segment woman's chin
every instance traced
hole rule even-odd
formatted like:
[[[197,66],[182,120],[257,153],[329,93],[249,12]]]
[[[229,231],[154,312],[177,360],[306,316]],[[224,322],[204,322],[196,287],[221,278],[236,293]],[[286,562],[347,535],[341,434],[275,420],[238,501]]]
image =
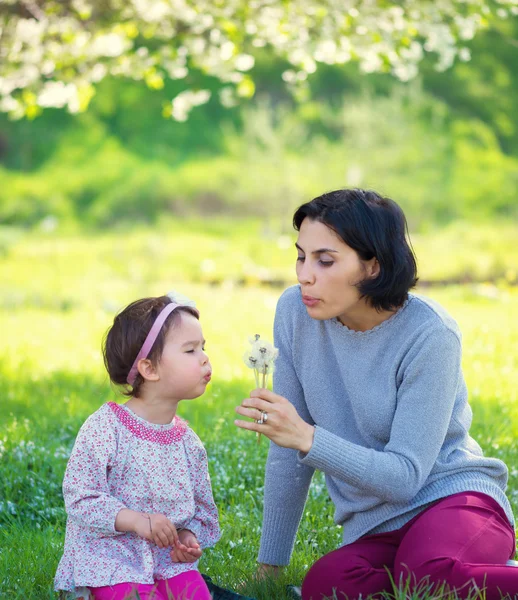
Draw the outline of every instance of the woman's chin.
[[[322,310],[322,307],[317,305],[318,306],[306,306],[306,308],[308,315],[312,318],[316,320],[325,320],[329,318],[330,318],[330,316],[325,314],[325,311]]]

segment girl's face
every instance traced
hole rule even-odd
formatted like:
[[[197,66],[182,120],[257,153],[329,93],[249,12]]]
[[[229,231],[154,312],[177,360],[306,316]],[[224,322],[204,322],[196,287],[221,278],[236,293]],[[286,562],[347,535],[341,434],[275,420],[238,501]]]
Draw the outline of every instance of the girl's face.
[[[180,321],[167,332],[162,355],[156,369],[159,378],[159,382],[163,394],[176,400],[197,398],[204,393],[205,389],[211,378],[212,370],[208,357],[204,352],[205,342],[199,320],[189,313],[181,312]]]
[[[296,271],[301,288],[302,298],[308,313],[313,319],[322,320],[338,317],[341,322],[347,325],[353,319],[361,319],[364,313],[369,313],[373,310],[360,295],[356,285],[367,277],[376,277],[379,267],[376,258],[366,261],[361,260],[356,251],[349,246],[331,229],[321,222],[305,218],[301,225],[296,245],[298,252]]]

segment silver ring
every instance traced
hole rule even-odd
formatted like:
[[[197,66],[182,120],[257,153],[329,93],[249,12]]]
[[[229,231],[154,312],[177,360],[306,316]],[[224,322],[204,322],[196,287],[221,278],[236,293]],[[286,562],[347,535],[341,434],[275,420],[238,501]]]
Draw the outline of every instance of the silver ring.
[[[264,424],[267,422],[268,416],[266,412],[265,411],[261,411],[261,415],[260,419],[256,420],[256,423],[259,424]]]

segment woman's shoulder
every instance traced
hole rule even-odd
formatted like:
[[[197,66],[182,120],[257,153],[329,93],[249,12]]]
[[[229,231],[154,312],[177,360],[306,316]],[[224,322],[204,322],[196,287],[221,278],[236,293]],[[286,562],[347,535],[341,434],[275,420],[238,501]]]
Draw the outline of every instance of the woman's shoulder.
[[[409,315],[417,321],[423,328],[430,329],[436,329],[450,332],[461,338],[460,330],[456,321],[441,304],[431,298],[418,294],[410,294],[408,306],[409,310]]]

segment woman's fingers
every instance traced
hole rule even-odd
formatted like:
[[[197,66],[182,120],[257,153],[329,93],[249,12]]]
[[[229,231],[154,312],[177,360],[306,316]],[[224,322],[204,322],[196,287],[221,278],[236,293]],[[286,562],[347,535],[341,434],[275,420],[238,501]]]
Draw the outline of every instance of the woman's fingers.
[[[259,398],[266,402],[271,404],[273,403],[282,404],[290,401],[285,398],[277,394],[270,390],[263,388],[258,388],[250,391],[250,398]]]
[[[246,398],[242,401],[241,406],[245,408],[251,408],[256,409],[260,411],[265,411],[272,410],[273,406],[272,404],[259,398]]]
[[[265,433],[264,429],[264,425],[261,425],[254,422],[235,420],[234,423],[237,426],[243,429],[245,429],[258,432]]]
[[[254,408],[244,408],[243,406],[239,406],[235,409],[238,414],[239,414],[245,417],[248,417],[252,419],[257,420],[261,419],[261,418],[263,414],[261,410]]]

